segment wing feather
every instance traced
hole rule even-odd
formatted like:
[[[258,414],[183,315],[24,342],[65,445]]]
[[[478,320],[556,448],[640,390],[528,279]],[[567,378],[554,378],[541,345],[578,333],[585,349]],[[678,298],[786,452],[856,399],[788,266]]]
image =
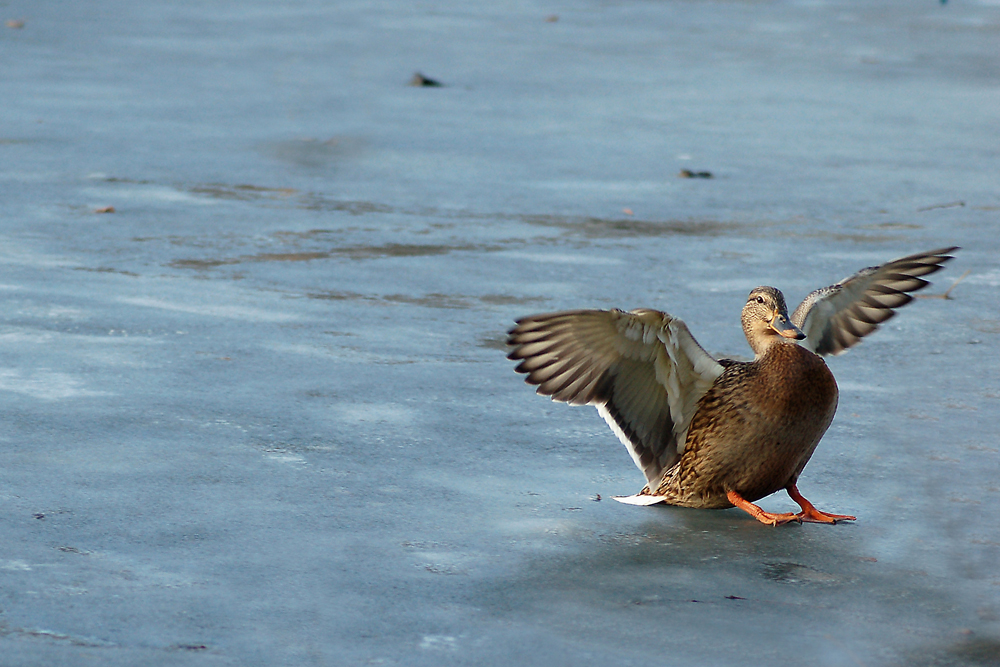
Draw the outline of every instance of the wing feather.
[[[590,404],[596,407],[628,450],[649,483],[658,482],[663,472],[679,458],[690,423],[699,401],[723,371],[723,367],[702,349],[682,321],[655,310],[642,309],[629,312],[619,311],[581,310],[535,315],[521,319],[509,333],[510,359],[519,361],[516,371],[526,374],[526,382],[537,386],[537,393],[571,404]]]
[[[877,330],[879,325],[895,315],[894,310],[908,304],[913,298],[909,293],[922,289],[931,283],[919,277],[939,271],[958,247],[948,247],[907,256],[879,266],[866,268],[834,285],[816,290],[808,295],[792,314],[792,322],[807,335],[801,344],[819,355],[839,354],[856,344],[864,337]]]

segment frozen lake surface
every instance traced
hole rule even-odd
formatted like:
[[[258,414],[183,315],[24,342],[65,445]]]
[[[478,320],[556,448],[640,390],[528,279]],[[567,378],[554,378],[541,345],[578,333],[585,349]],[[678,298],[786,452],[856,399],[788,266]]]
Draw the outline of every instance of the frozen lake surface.
[[[1000,3],[994,1],[606,2],[77,2],[11,0],[0,5],[0,44],[0,657],[2,665],[823,665],[996,665],[1000,659],[1000,188]],[[716,355],[749,355],[738,318],[748,290],[761,283],[782,287],[791,302],[864,266],[949,244],[964,246],[926,294],[940,294],[968,270],[950,299],[918,299],[862,345],[829,362],[842,387],[839,413],[800,481],[802,492],[823,510],[859,515],[856,524],[765,527],[742,512],[620,506],[609,497],[639,491],[643,478],[594,409],[571,408],[536,397],[504,357],[503,334],[518,315],[576,307],[655,307],[683,318],[706,349]],[[446,84],[438,89],[406,85],[417,70]],[[761,502],[767,510],[788,511],[793,504],[782,493]],[[713,172],[712,179],[677,178],[682,169]]]

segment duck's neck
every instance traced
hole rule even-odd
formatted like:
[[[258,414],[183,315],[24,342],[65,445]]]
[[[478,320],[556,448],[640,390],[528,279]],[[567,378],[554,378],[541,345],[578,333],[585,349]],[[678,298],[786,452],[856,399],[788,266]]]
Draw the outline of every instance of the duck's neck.
[[[770,352],[774,351],[781,346],[798,346],[797,342],[782,337],[775,334],[762,339],[758,338],[755,346],[752,341],[750,346],[754,349],[755,355],[755,360],[759,361]]]
[[[774,345],[789,344],[793,344],[791,340],[786,339],[779,335],[765,322],[744,322],[744,330],[747,341],[754,352],[757,360],[763,357]]]
[[[767,336],[748,339],[748,341],[755,354],[755,360],[759,360],[765,356],[774,347],[772,346],[781,344],[781,339],[776,336]]]

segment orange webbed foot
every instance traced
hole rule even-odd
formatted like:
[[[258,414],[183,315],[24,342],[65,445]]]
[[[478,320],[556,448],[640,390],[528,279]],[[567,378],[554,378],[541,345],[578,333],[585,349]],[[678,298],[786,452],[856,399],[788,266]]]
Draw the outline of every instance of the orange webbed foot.
[[[765,511],[758,506],[746,500],[733,490],[727,493],[727,499],[735,506],[745,511],[762,523],[773,526],[780,525],[795,521],[801,523],[800,515],[792,513],[770,513]]]
[[[833,524],[842,520],[856,520],[856,516],[847,515],[831,514],[819,511],[813,508],[798,513],[797,515],[802,522],[826,523]]]
[[[791,484],[786,490],[790,497],[801,507],[802,511],[796,515],[800,522],[808,522],[834,524],[838,521],[845,520],[856,520],[856,516],[826,513],[818,510],[806,499],[799,492],[795,484]]]

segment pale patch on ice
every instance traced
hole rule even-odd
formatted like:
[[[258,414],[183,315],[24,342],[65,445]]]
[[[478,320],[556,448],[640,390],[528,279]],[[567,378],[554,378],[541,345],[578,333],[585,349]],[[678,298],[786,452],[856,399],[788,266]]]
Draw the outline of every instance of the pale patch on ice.
[[[14,627],[8,629],[7,632],[14,635],[31,638],[41,638],[63,642],[67,642],[75,646],[90,647],[110,647],[116,645],[110,642],[92,637],[87,637],[62,633],[42,628],[32,628]],[[39,595],[34,591],[26,591],[31,595]]]
[[[390,404],[354,404],[350,405],[339,405],[332,407],[347,421],[374,422],[407,423],[413,421],[413,410],[408,408]]]
[[[359,363],[376,363],[391,364],[412,363],[426,358],[409,355],[396,355],[370,352],[353,346],[331,346],[300,344],[291,344],[278,343],[264,345],[269,349],[278,352],[310,357],[334,358]]]
[[[199,203],[207,205],[215,205],[217,201],[207,197],[196,196],[189,193],[168,187],[144,185],[146,186],[134,186],[127,188],[116,188],[113,193],[115,200],[127,199],[135,201],[141,201],[175,203]],[[107,188],[86,188],[82,191],[90,196],[102,201],[110,195]]]
[[[838,381],[838,386],[841,392],[847,391],[858,392],[881,393],[887,393],[895,391],[895,390],[889,388],[877,386],[865,383],[850,382],[844,381]]]
[[[88,313],[84,309],[62,306],[53,306],[46,309],[46,317],[54,319],[60,318],[65,319],[83,319],[87,317]]]
[[[425,635],[418,646],[422,649],[433,650],[445,650],[449,651],[457,649],[457,640],[455,636],[439,635]]]
[[[159,345],[163,341],[146,335],[136,335],[130,336],[125,332],[108,335],[96,335],[69,333],[36,329],[28,327],[11,327],[0,330],[0,346],[18,346],[26,344],[42,345],[63,344],[70,340],[75,344],[90,344],[104,346],[110,345],[115,346],[127,345],[131,347],[137,345]],[[96,359],[106,360],[110,363],[122,363],[113,357],[111,352],[101,351],[97,352],[84,352]]]
[[[282,322],[298,319],[296,315],[243,306],[225,305],[207,305],[171,302],[159,299],[144,297],[118,297],[119,302],[137,306],[208,316],[234,319],[273,322]]]
[[[0,391],[7,391],[26,395],[45,400],[56,400],[69,398],[111,395],[111,392],[90,390],[83,387],[81,382],[69,374],[45,370],[40,370],[27,374],[17,369],[0,369]]]
[[[158,367],[159,364],[151,363],[149,359],[145,357],[143,353],[137,350],[114,350],[105,348],[94,350],[88,350],[81,353],[79,358],[90,363],[99,364],[108,367],[117,367],[141,369]]]
[[[5,560],[0,562],[0,570],[15,571],[30,571],[33,569],[31,565],[21,560]]]
[[[88,557],[98,561],[102,561],[111,566],[111,570],[119,576],[127,579],[132,586],[165,589],[179,589],[205,583],[185,573],[168,570],[144,559],[137,559],[125,554],[113,552],[94,551],[87,553]],[[197,532],[189,533],[182,531],[177,536],[188,539],[196,539],[200,537]]]
[[[509,535],[530,536],[569,534],[576,531],[577,526],[568,522],[544,518],[523,518],[503,521],[497,525],[500,531]]]
[[[9,345],[17,345],[25,343],[48,344],[56,335],[52,332],[26,328],[11,328],[0,332],[0,344]]]
[[[311,357],[321,357],[328,358],[334,354],[334,350],[330,347],[313,345],[298,343],[277,343],[266,346],[273,351]]]
[[[272,452],[267,454],[268,459],[282,463],[291,464],[305,464],[305,459],[301,456],[296,454]]]
[[[502,253],[505,257],[548,263],[593,265],[597,264],[602,265],[619,265],[624,263],[622,259],[607,257],[597,257],[590,255],[575,255],[540,253],[515,252]]]
[[[559,190],[581,190],[589,192],[602,191],[619,193],[626,192],[645,192],[662,190],[666,187],[663,181],[613,181],[591,180],[575,180],[571,181],[543,181],[536,184],[538,187]]]
[[[740,279],[722,280],[701,280],[687,284],[687,288],[693,292],[749,292],[754,286],[769,284],[766,280],[762,280],[754,282],[753,279],[741,278]]]
[[[82,321],[90,318],[91,314],[88,310],[77,308],[61,306],[33,305],[26,305],[18,308],[18,313],[27,316],[66,321]],[[0,286],[0,291],[4,290],[4,286]],[[18,286],[13,289],[21,289]]]
[[[13,243],[5,237],[0,237],[0,264],[7,264],[48,268],[66,266],[71,263],[69,259],[34,252],[24,246]]]
[[[965,280],[966,282],[974,284],[982,284],[994,287],[1000,286],[1000,269],[994,269],[981,273],[974,273],[969,275]],[[998,4],[1000,4],[1000,0],[998,0]]]

